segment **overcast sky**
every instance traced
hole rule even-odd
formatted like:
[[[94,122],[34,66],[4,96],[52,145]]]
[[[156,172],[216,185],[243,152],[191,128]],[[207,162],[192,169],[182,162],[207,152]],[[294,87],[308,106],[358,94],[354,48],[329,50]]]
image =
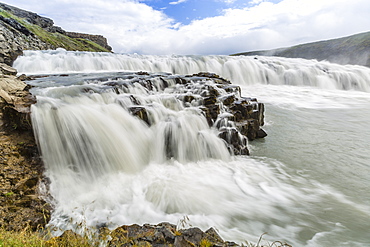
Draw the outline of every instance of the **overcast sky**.
[[[172,0],[168,1],[160,0],[0,0],[5,3],[34,12],[54,20],[55,24],[68,31],[80,32],[104,35],[116,53],[165,54],[228,54],[246,51],[284,47],[309,42],[341,37],[370,30],[370,0],[364,0],[195,0]]]

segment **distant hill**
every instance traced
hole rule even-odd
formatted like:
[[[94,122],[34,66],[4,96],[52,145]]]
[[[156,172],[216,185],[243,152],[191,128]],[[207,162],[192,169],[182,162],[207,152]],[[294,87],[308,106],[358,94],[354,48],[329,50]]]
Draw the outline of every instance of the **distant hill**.
[[[293,58],[298,58],[322,60],[326,60],[330,62],[341,64],[352,64],[370,67],[370,32],[363,33],[341,38],[298,45],[290,47],[270,50],[255,51],[232,54],[235,56],[240,55],[253,56],[251,55],[274,56]]]

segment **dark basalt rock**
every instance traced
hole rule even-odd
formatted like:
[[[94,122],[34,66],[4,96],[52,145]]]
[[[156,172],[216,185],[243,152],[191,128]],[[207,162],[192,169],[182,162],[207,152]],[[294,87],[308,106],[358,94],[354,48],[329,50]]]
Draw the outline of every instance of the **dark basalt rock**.
[[[137,77],[128,82],[109,81],[103,85],[111,86],[115,92],[127,92],[127,88],[137,83],[146,89],[150,95],[151,91],[163,92],[174,94],[176,99],[182,101],[185,107],[198,107],[203,113],[210,127],[216,128],[220,131],[219,137],[223,139],[228,146],[231,153],[237,155],[248,155],[247,140],[253,140],[267,136],[266,132],[260,128],[264,125],[264,104],[257,101],[257,99],[248,97],[242,97],[240,87],[232,84],[229,80],[224,79],[213,73],[203,72],[197,74],[182,76],[176,75],[155,75],[140,71],[136,73]],[[131,95],[133,107],[129,107],[130,112],[150,125],[146,109]],[[228,114],[227,118],[222,114]],[[227,121],[220,121],[225,118]]]
[[[235,128],[225,128],[220,130],[219,137],[226,141],[230,146],[229,146],[233,154],[238,155],[249,155],[249,151],[247,147],[247,138],[243,135]]]

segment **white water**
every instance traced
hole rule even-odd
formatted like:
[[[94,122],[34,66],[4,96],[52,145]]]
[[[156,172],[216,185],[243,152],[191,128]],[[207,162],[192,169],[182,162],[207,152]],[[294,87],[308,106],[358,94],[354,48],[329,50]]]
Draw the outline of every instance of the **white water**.
[[[15,66],[21,74],[75,72],[74,76],[41,78],[33,82],[33,92],[38,95],[38,102],[32,109],[33,120],[50,180],[50,192],[54,200],[55,210],[50,224],[62,229],[73,228],[75,223],[81,221],[92,227],[105,224],[112,228],[124,224],[170,222],[176,224],[186,215],[190,218],[190,224],[205,230],[212,226],[217,228],[223,238],[241,243],[246,239],[256,243],[261,233],[268,232],[263,238],[270,241],[281,240],[295,246],[369,246],[370,240],[370,192],[370,164],[368,123],[370,119],[369,68],[355,66],[344,66],[297,59],[230,57],[164,57],[129,55],[74,53],[62,51],[50,52],[30,52],[16,61]],[[129,88],[129,93],[147,107],[153,125],[149,127],[125,111],[132,103],[125,94],[118,95],[106,89],[103,84],[93,79],[100,75],[80,76],[79,71],[98,70],[97,62],[102,70],[160,70],[185,74],[209,70],[231,79],[233,83],[241,85],[243,95],[256,97],[265,104],[265,129],[269,135],[265,139],[249,142],[250,156],[231,157],[223,144],[194,107],[183,107],[169,91],[147,92],[139,86]],[[175,158],[167,158],[168,143],[172,152]],[[129,67],[112,67],[114,63]],[[75,70],[68,66],[85,66]],[[67,55],[69,63],[63,65]],[[288,80],[290,74],[295,80]]]
[[[24,51],[24,56],[18,58],[13,65],[20,73],[33,74],[60,73],[88,72],[107,71],[133,71],[166,72],[176,74],[192,74],[201,71],[212,72],[230,80],[236,84],[248,85],[253,84],[293,85],[300,86],[313,86],[328,89],[333,89],[356,90],[370,92],[370,69],[362,66],[355,66],[351,65],[345,66],[312,60],[298,59],[291,59],[272,57],[249,57],[239,56],[235,57],[225,56],[156,56],[130,55],[103,53],[73,52],[60,49],[56,51]]]

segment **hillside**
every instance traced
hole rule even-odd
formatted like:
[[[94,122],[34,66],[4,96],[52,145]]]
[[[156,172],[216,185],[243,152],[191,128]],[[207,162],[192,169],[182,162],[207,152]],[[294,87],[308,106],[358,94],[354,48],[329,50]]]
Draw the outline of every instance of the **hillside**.
[[[17,8],[6,4],[0,3],[0,63],[2,62],[11,65],[17,56],[21,55],[23,50],[29,49],[34,50],[55,49],[59,47],[69,50],[104,52],[111,52],[112,48],[108,44],[106,38],[100,35],[83,34],[72,32],[67,32],[60,27],[54,25],[54,21],[46,17],[42,17],[34,13]]]
[[[326,60],[334,63],[343,64],[355,64],[370,67],[370,32],[363,33],[341,38],[298,45],[290,47],[270,50],[256,51],[246,52],[234,54],[232,55],[243,55],[250,56],[254,55],[275,56],[293,58],[300,58],[322,60]]]

